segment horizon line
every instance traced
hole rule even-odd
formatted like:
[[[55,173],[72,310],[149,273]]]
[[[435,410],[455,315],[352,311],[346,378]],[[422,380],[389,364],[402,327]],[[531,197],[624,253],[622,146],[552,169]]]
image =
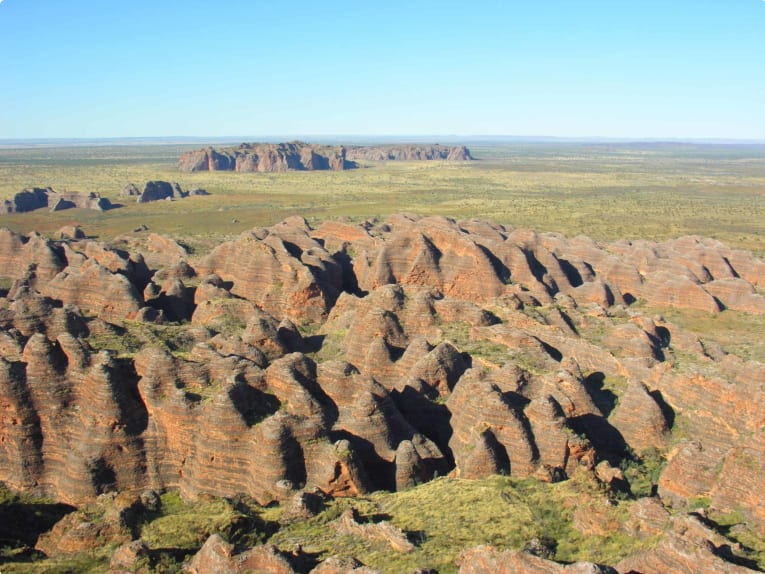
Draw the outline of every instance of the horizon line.
[[[757,145],[765,145],[765,139],[752,138],[659,136],[655,137],[605,136],[560,136],[538,135],[487,134],[284,134],[263,134],[257,135],[205,136],[198,135],[134,136],[72,137],[52,137],[0,138],[0,147],[7,148],[18,146],[60,146],[94,145],[148,143],[157,145],[179,143],[213,143],[258,142],[270,143],[300,140],[310,142],[348,140],[354,143],[422,143],[441,140],[450,143],[610,143],[660,144]]]

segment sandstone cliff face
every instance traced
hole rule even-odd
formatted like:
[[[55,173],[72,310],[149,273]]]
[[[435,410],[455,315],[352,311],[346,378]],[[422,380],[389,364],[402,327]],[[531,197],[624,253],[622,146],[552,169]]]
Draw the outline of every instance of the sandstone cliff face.
[[[179,160],[178,166],[181,171],[189,172],[204,171],[272,172],[285,172],[291,170],[343,170],[354,166],[351,162],[346,161],[346,149],[342,146],[336,147],[312,145],[301,142],[291,142],[278,144],[242,144],[236,148],[227,148],[216,150],[211,147],[183,154]]]
[[[765,366],[729,354],[645,309],[645,305],[686,308],[713,313],[763,313],[763,264],[756,257],[701,238],[682,238],[658,244],[643,242],[605,244],[480,222],[398,215],[384,221],[352,225],[329,222],[313,230],[302,217],[246,232],[197,259],[170,238],[149,235],[129,236],[109,245],[83,239],[55,241],[0,229],[0,275],[9,281],[0,303],[0,480],[17,489],[44,491],[65,502],[80,503],[112,490],[179,489],[184,497],[249,495],[261,503],[290,498],[296,490],[314,487],[337,497],[379,489],[403,490],[448,473],[469,478],[498,473],[560,481],[582,469],[609,484],[628,481],[617,465],[659,451],[669,461],[653,484],[663,503],[681,509],[703,498],[718,512],[742,512],[754,529],[765,529],[763,490]],[[634,558],[659,569],[655,555]]]

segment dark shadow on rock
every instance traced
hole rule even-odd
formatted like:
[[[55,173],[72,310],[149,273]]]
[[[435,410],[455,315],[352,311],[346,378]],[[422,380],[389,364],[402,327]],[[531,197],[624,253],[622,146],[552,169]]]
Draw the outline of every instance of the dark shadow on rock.
[[[675,417],[675,411],[664,399],[662,394],[660,390],[649,391],[649,395],[652,397],[659,407],[670,429],[674,427]]]
[[[541,340],[540,341],[541,345],[551,358],[553,358],[556,362],[560,362],[563,358],[562,353],[558,349],[547,343]]]
[[[453,433],[450,421],[452,416],[446,405],[433,402],[410,386],[406,386],[402,391],[392,390],[391,396],[396,406],[410,425],[415,428],[418,432],[434,442],[444,455],[452,468],[455,464],[453,454],[448,445]]]
[[[291,435],[282,442],[283,458],[287,467],[285,473],[285,478],[291,482],[294,487],[299,489],[305,486],[307,478],[307,473],[305,463],[305,455],[302,447],[298,441]]]
[[[302,338],[307,348],[307,352],[317,352],[321,349],[326,338],[326,335],[313,335]]]
[[[570,418],[569,424],[575,433],[585,436],[595,448],[600,456],[614,466],[618,466],[628,453],[628,446],[622,434],[603,417],[592,414],[587,414],[576,417]]]
[[[656,326],[656,332],[658,339],[659,343],[661,347],[666,348],[670,346],[671,342],[671,332],[666,327],[660,326]]]
[[[332,257],[340,265],[342,272],[342,290],[357,296],[362,297],[366,296],[369,292],[362,291],[359,287],[357,278],[353,268],[353,260],[345,251],[336,252]]]
[[[711,549],[714,554],[723,560],[759,572],[763,571],[755,560],[734,553],[732,547],[726,543],[719,546],[713,546]],[[700,521],[705,526],[722,536],[735,539],[731,532],[732,525],[722,525],[706,516],[696,512],[689,513]],[[739,543],[742,550],[748,553],[752,551],[752,548]]]
[[[544,278],[547,273],[547,269],[535,256],[531,251],[524,249],[522,251],[526,259],[529,268],[531,272],[538,282],[542,283],[544,286]]]
[[[394,491],[396,483],[395,478],[395,464],[381,458],[377,453],[373,444],[368,440],[345,430],[331,431],[329,434],[330,441],[335,442],[339,440],[347,440],[351,445],[354,452],[363,466],[365,473],[369,479],[370,485],[374,490],[381,490]]]
[[[282,243],[290,255],[298,259],[302,256],[302,249],[297,245],[291,242],[286,241],[282,240]]]
[[[477,244],[480,249],[488,259],[497,276],[503,283],[507,283],[510,281],[511,273],[509,269],[487,248],[479,244]]]
[[[112,380],[112,393],[120,412],[120,420],[124,426],[126,433],[131,436],[140,436],[148,426],[149,416],[148,411],[142,399],[138,389],[138,383],[140,378],[135,370],[134,362],[130,359],[115,359],[116,366],[114,376]]]
[[[611,391],[603,388],[605,380],[605,374],[601,372],[593,372],[583,380],[585,388],[595,404],[606,418],[609,416],[615,407],[618,399],[617,395]]]
[[[583,284],[583,280],[581,275],[577,268],[573,265],[566,259],[558,259],[561,268],[563,272],[566,276],[568,280],[572,287],[577,287]]]
[[[273,395],[261,391],[243,381],[238,381],[229,391],[229,396],[233,405],[244,421],[250,427],[260,422],[269,416],[277,412],[281,406],[281,402]]]
[[[22,547],[26,546],[33,547],[37,542],[40,535],[48,531],[65,516],[75,510],[74,506],[58,503],[43,503],[34,502],[26,503],[16,500],[0,504],[0,546]],[[0,552],[0,564],[3,564],[3,554]]]
[[[483,434],[487,448],[491,451],[492,455],[497,467],[498,474],[510,476],[512,470],[509,456],[506,449],[497,439],[491,430],[486,429]]]
[[[112,466],[107,462],[105,458],[101,457],[90,462],[87,467],[91,482],[95,490],[99,494],[115,491],[117,486],[117,482],[116,473]]]

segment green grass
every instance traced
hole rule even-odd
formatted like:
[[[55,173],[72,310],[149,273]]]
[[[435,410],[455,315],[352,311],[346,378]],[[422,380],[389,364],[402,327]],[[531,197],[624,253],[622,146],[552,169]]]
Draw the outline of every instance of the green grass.
[[[229,502],[223,499],[215,499],[187,504],[183,502],[177,492],[171,492],[161,495],[162,505],[160,514],[142,526],[140,530],[140,536],[151,549],[171,548],[190,551],[198,549],[212,533],[225,533],[230,529],[231,525],[240,515]]]
[[[728,309],[721,313],[709,313],[697,310],[649,307],[644,305],[638,305],[637,307],[645,316],[660,315],[666,320],[675,324],[699,337],[702,342],[710,341],[720,345],[726,353],[734,354],[746,360],[765,362],[765,338],[761,336],[765,331],[765,315],[755,315]],[[695,366],[697,362],[692,358],[691,363]],[[677,353],[681,358],[683,354]]]
[[[188,332],[189,324],[155,324],[128,320],[124,320],[122,327],[114,327],[107,331],[91,334],[86,340],[95,351],[106,350],[112,351],[119,357],[132,357],[142,349],[147,346],[159,347],[177,356],[186,356],[190,351],[194,343]]]
[[[310,520],[286,527],[272,537],[270,542],[287,550],[297,543],[302,544],[304,549],[324,557],[335,554],[355,557],[367,565],[389,573],[410,572],[417,568],[436,568],[440,573],[456,572],[456,559],[465,548],[489,543],[501,549],[521,549],[532,540],[549,540],[556,549],[554,559],[565,562],[586,559],[612,565],[629,553],[650,543],[638,541],[618,532],[604,537],[583,535],[573,527],[572,516],[577,504],[590,500],[601,499],[603,495],[586,482],[574,480],[556,484],[543,483],[532,479],[522,480],[506,477],[494,476],[480,480],[460,480],[441,478],[409,490],[397,493],[378,493],[359,499],[333,501],[326,511]],[[403,530],[415,544],[416,550],[411,553],[395,553],[383,542],[365,540],[355,537],[338,535],[330,524],[350,505],[357,509],[363,520],[377,521],[384,518]],[[613,508],[615,518],[626,516],[626,502]]]

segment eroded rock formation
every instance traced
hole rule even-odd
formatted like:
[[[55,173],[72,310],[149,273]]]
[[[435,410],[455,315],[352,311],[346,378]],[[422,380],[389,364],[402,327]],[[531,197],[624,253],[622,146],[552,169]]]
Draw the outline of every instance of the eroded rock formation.
[[[431,160],[466,161],[474,159],[467,147],[460,145],[456,146],[428,145],[421,145],[411,144],[409,145],[367,146],[348,146],[346,157],[350,160],[371,160],[375,161],[390,160],[410,161]]]
[[[124,198],[134,200],[138,203],[148,203],[163,200],[175,200],[185,198],[191,196],[197,196],[208,195],[208,191],[201,189],[195,189],[188,191],[184,191],[179,183],[158,180],[156,181],[148,181],[144,186],[142,192],[135,183],[130,183],[124,186],[120,194]]]
[[[124,237],[109,245],[83,238],[56,241],[0,230],[0,274],[11,284],[0,301],[0,480],[13,488],[44,493],[76,505],[108,492],[178,489],[185,499],[246,494],[262,504],[291,498],[302,489],[344,497],[380,489],[403,490],[445,474],[469,478],[501,473],[556,482],[582,471],[611,487],[630,490],[629,478],[618,465],[658,451],[669,461],[652,485],[662,504],[680,509],[702,499],[719,512],[741,512],[757,532],[765,532],[764,465],[765,365],[734,356],[659,316],[656,309],[671,307],[718,313],[762,314],[764,263],[751,255],[702,238],[683,238],[658,244],[643,242],[605,244],[479,222],[396,215],[385,221],[353,225],[331,222],[314,229],[301,217],[246,232],[195,260],[176,240],[153,235]],[[631,557],[630,568],[671,569],[690,551],[713,570],[721,557],[683,546],[688,540],[666,539],[664,558],[652,552]],[[653,531],[667,516],[648,506],[634,519],[633,535]],[[233,559],[229,548],[212,541],[197,562]],[[489,550],[470,562],[471,567],[501,559]],[[577,518],[580,529],[592,530],[586,511]],[[514,555],[501,560],[528,562],[530,558]]]
[[[268,172],[285,172],[291,170],[342,170],[354,167],[353,163],[346,160],[346,149],[342,146],[337,147],[314,145],[297,141],[286,143],[275,144],[257,143],[244,143],[235,148],[227,148],[215,149],[211,147],[186,153],[181,156],[178,163],[179,170],[187,172],[206,171]]]
[[[60,211],[73,208],[90,209],[100,211],[105,211],[113,207],[109,199],[102,197],[97,193],[59,192],[50,187],[45,188],[31,188],[23,190],[15,195],[12,199],[0,201],[0,214],[19,213],[45,208],[49,208],[50,211]]]
[[[185,153],[179,159],[178,166],[180,170],[186,172],[209,171],[264,172],[284,172],[292,170],[342,170],[354,168],[357,160],[370,160],[374,161],[389,160],[411,161],[432,160],[465,161],[474,159],[466,146],[419,145],[347,146],[323,146],[296,141],[287,143],[272,144],[262,143],[244,143],[237,147],[215,149],[210,147]],[[135,190],[126,187],[126,192],[134,196]]]

